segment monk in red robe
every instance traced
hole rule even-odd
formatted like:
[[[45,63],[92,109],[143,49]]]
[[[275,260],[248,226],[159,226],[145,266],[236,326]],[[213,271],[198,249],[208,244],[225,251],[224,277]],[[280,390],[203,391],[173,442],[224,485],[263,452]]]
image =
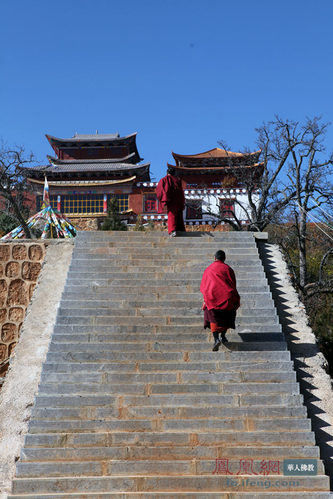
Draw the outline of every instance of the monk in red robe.
[[[226,331],[230,328],[235,329],[236,310],[240,307],[240,298],[236,288],[236,281],[235,274],[232,268],[224,263],[225,259],[225,255],[224,251],[220,250],[215,253],[215,260],[204,272],[201,283],[200,290],[203,295],[204,300],[202,308],[204,311],[204,328],[210,328],[213,334],[215,342],[213,347],[213,351],[218,351],[220,344],[228,341],[226,338]],[[221,339],[218,337],[221,333]]]
[[[157,197],[159,201],[159,207],[158,212],[162,213],[165,207],[167,208],[168,218],[168,232],[171,237],[176,236],[178,231],[185,231],[185,227],[183,217],[183,210],[185,206],[185,197],[180,178],[175,176],[175,170],[169,167],[166,176],[161,179],[158,184],[156,190]]]

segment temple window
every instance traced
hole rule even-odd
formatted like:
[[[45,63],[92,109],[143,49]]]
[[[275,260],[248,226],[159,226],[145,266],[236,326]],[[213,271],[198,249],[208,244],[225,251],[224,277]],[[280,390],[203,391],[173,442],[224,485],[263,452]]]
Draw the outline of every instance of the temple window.
[[[103,214],[104,194],[76,194],[74,195],[61,195],[61,212],[65,214]],[[115,194],[111,196],[116,197],[118,201],[119,212],[126,211],[128,210],[128,194]],[[53,209],[57,209],[57,195],[50,195],[50,203]],[[39,212],[42,208],[43,196],[38,196],[36,201],[37,209]],[[108,194],[108,200],[110,197]]]
[[[42,208],[43,200],[43,196],[40,195],[36,197],[36,207],[38,213]],[[51,207],[55,210],[57,209],[57,195],[49,195]]]
[[[220,199],[219,202],[220,212],[220,216],[224,218],[232,218],[234,214],[235,210],[235,204],[234,200],[230,199]]]
[[[145,194],[144,197],[144,202],[143,211],[146,212],[157,212],[158,204],[156,194]]]
[[[103,194],[79,194],[77,195],[65,195],[61,196],[61,211],[66,214],[76,214],[99,213],[103,213]]]
[[[128,194],[113,194],[108,196],[108,199],[110,199],[110,197],[116,198],[118,201],[118,209],[120,213],[128,210],[129,206],[128,198]]]
[[[187,220],[194,219],[202,219],[202,200],[188,200],[186,206],[186,218]]]

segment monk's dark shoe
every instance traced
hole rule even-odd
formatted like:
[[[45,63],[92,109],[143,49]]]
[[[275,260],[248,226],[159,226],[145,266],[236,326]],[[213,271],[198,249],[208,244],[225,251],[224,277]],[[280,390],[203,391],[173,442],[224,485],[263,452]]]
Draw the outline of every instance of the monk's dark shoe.
[[[216,339],[213,347],[212,351],[218,351],[219,349],[220,344],[221,346],[221,341],[218,339]]]
[[[221,333],[221,342],[223,343],[227,343],[228,341],[228,339],[226,337],[226,333]]]

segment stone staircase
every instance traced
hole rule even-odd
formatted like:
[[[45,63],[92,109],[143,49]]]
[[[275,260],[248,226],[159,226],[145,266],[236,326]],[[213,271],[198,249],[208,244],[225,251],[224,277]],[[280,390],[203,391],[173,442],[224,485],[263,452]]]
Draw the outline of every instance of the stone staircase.
[[[11,499],[71,499],[140,499],[274,498],[286,497],[329,498],[329,479],[325,474],[299,389],[252,233],[188,234],[184,237],[170,239],[165,233],[116,232],[82,232],[77,236],[73,256],[29,428],[14,479]],[[199,285],[204,268],[210,264],[217,249],[225,249],[228,263],[235,269],[242,306],[238,313],[236,330],[228,333],[229,343],[213,353],[211,333],[203,330]],[[318,465],[318,474],[311,476],[283,476],[283,459],[314,459]]]

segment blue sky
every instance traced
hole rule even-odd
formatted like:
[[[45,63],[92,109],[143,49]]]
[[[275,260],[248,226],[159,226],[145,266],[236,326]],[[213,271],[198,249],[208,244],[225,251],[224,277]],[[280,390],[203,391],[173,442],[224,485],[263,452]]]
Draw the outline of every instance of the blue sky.
[[[151,175],[158,179],[165,174],[166,162],[172,162],[171,151],[184,154],[197,153],[217,146],[218,140],[224,139],[234,152],[246,146],[256,149],[254,128],[278,114],[289,119],[304,120],[306,116],[321,115],[325,121],[333,121],[333,29],[333,0],[281,0],[277,1],[257,0],[125,0],[2,0],[0,7],[1,24],[0,37],[1,78],[0,83],[1,120],[0,135],[6,143],[23,145],[44,163],[51,150],[44,134],[48,133],[60,137],[70,137],[75,133],[108,133],[119,132],[122,136],[138,131],[137,144],[141,156],[151,163]],[[333,149],[333,125],[327,137],[328,150]]]

